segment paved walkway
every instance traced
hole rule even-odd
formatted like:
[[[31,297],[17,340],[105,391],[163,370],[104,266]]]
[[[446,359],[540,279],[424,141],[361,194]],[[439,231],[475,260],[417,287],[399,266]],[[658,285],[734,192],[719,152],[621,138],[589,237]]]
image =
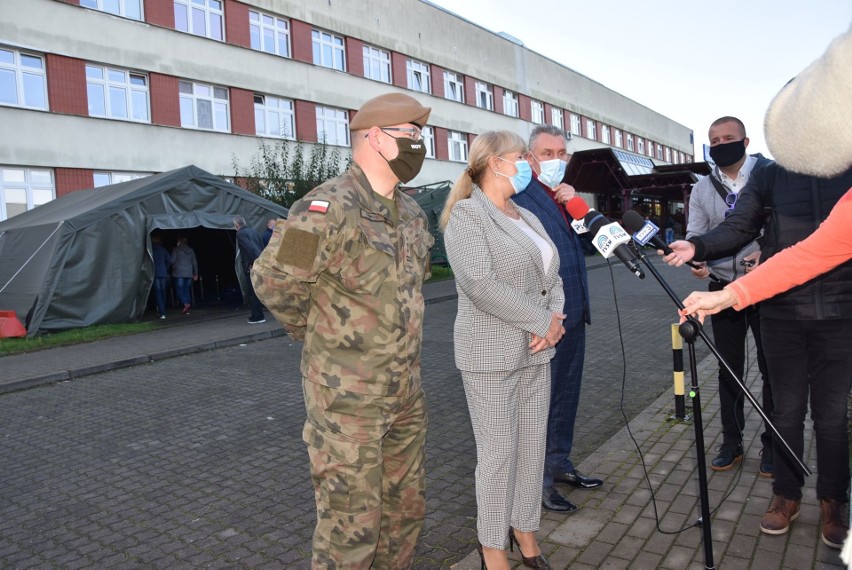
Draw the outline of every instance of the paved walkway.
[[[693,423],[672,420],[672,396],[667,392],[639,414],[630,424],[590,453],[578,468],[606,480],[604,487],[594,491],[564,490],[582,509],[567,516],[544,511],[539,535],[542,547],[554,568],[705,568],[701,529],[693,526],[699,513]],[[842,568],[837,552],[826,547],[819,539],[819,511],[814,489],[816,475],[807,478],[801,515],[788,535],[772,537],[759,533],[759,521],[771,496],[771,481],[757,477],[760,421],[757,414],[746,405],[746,458],[741,468],[723,473],[709,472],[710,505],[717,507],[711,519],[715,566],[723,568]],[[163,322],[162,329],[75,346],[56,348],[0,359],[0,394],[167,358],[282,336],[282,331],[272,319],[261,325],[247,325],[244,312],[194,310],[190,316],[177,315]],[[698,365],[708,457],[720,440],[719,421],[712,421],[718,412],[715,360],[708,356]],[[429,284],[424,289],[428,304],[456,298],[453,281]],[[815,471],[815,451],[809,421],[806,430],[807,463]],[[478,555],[473,551],[453,568],[464,570],[479,568]],[[202,322],[204,326],[179,326]],[[756,370],[747,376],[757,378]]]

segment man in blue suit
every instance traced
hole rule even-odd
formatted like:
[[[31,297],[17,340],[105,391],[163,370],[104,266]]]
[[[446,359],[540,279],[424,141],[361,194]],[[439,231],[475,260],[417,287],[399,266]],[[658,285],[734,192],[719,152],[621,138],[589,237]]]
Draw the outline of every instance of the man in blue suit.
[[[575,469],[570,457],[573,443],[574,426],[579,400],[585,349],[585,325],[590,322],[590,313],[586,267],[581,239],[570,225],[564,204],[574,196],[575,188],[562,182],[567,162],[567,137],[561,129],[551,126],[538,126],[530,133],[528,159],[534,173],[526,191],[513,196],[515,203],[533,212],[541,222],[557,248],[560,260],[560,273],[565,294],[564,321],[565,335],[556,347],[556,354],[551,363],[551,394],[543,486],[542,505],[545,509],[564,512],[574,511],[578,508],[554,487],[554,483],[566,484],[577,488],[588,489],[603,485],[600,479],[585,476]]]

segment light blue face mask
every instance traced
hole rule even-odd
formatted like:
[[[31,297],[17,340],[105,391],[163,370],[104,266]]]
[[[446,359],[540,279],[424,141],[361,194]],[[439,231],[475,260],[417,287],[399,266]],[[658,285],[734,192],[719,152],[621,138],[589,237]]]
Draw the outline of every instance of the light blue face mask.
[[[567,165],[566,161],[559,159],[551,159],[553,160],[539,161],[540,169],[538,176],[539,181],[540,181],[551,188],[554,188],[562,182]]]
[[[518,194],[524,191],[532,179],[532,169],[527,160],[519,160],[514,162],[517,169],[517,173],[514,176],[508,177],[514,189],[516,194]],[[497,158],[504,161],[511,162],[498,156]],[[494,173],[501,176],[505,176],[505,175],[496,172]]]

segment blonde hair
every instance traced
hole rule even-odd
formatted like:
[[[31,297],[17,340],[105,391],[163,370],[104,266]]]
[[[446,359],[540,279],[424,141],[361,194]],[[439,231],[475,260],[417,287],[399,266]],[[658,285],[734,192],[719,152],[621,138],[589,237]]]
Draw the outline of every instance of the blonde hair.
[[[510,131],[503,130],[499,131],[488,131],[477,136],[471,145],[469,154],[468,165],[456,181],[447,197],[445,205],[439,220],[439,226],[441,230],[445,229],[448,222],[452,208],[458,201],[469,198],[472,193],[474,185],[481,186],[481,180],[486,175],[488,168],[487,160],[492,156],[498,156],[514,152],[523,152],[527,149],[524,140],[516,133]]]

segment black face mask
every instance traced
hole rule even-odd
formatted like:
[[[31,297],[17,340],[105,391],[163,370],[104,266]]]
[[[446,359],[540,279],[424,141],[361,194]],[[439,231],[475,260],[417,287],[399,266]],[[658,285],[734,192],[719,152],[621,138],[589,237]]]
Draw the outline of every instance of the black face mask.
[[[746,149],[744,139],[743,140],[720,144],[710,147],[709,152],[710,156],[717,166],[721,167],[725,167],[733,165],[745,155]]]
[[[397,157],[389,161],[385,159],[396,177],[404,184],[415,178],[419,172],[423,164],[426,154],[426,148],[423,141],[415,141],[406,137],[395,138],[398,150]]]

